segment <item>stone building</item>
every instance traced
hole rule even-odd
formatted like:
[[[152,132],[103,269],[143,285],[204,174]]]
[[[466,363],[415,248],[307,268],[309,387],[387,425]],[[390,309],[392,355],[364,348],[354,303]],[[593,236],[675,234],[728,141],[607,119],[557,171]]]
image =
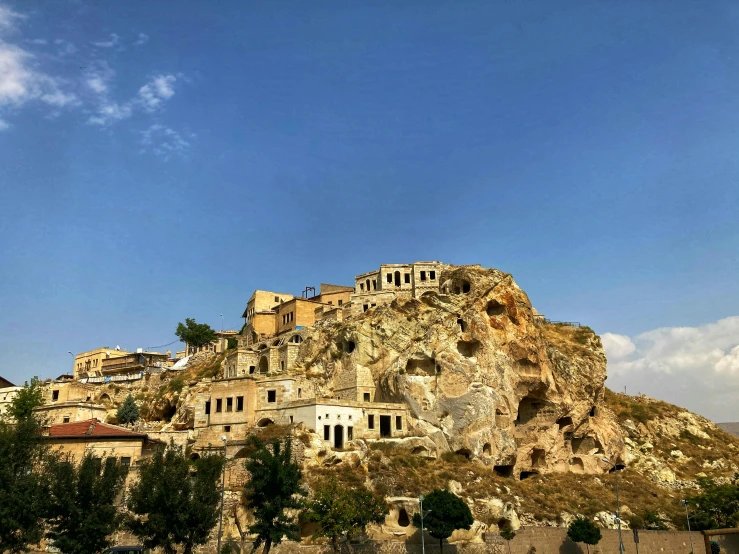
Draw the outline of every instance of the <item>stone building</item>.
[[[5,378],[0,377],[0,418],[7,410],[9,405],[15,396],[22,387],[16,386]]]
[[[101,376],[140,373],[152,368],[163,368],[168,366],[169,362],[169,357],[167,353],[149,352],[145,352],[140,349],[134,353],[127,353],[122,356],[111,358],[103,359],[101,367]]]
[[[48,384],[44,389],[44,403],[34,410],[46,425],[73,423],[94,418],[104,419],[107,412],[106,407],[93,401],[96,391],[94,386],[75,381],[56,381]]]
[[[114,457],[119,459],[122,464],[131,466],[151,452],[152,448],[158,441],[153,441],[144,433],[135,432],[118,426],[106,424],[95,418],[82,421],[51,425],[48,434],[44,438],[47,444],[53,449],[70,456],[77,461],[81,460],[85,453],[89,452],[95,457]]]
[[[181,351],[175,352],[175,358],[180,359],[195,354],[199,352],[208,351],[218,354],[227,350],[229,339],[236,339],[241,333],[237,330],[222,330],[215,332],[217,339],[205,346],[196,347],[185,343],[185,348]]]
[[[130,353],[117,347],[113,349],[106,346],[75,355],[73,373],[75,379],[98,376],[102,376],[102,369],[103,361],[128,355]]]
[[[355,276],[355,292],[351,296],[351,309],[354,316],[379,305],[391,303],[396,297],[416,298],[428,290],[438,291],[440,286],[439,279],[443,263],[435,261],[430,262],[417,262],[410,264],[382,264],[379,269]]]

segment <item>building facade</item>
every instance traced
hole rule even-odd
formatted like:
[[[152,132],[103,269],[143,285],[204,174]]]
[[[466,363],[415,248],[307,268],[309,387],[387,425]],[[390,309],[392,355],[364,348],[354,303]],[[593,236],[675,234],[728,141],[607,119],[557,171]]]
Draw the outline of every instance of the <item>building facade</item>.
[[[396,298],[418,298],[426,291],[440,291],[440,275],[443,263],[435,261],[430,262],[417,262],[410,264],[382,264],[379,269],[364,273],[356,276],[354,292],[351,296],[351,310],[353,315],[357,315],[374,307],[390,303]]]
[[[113,349],[106,346],[75,355],[73,373],[75,379],[98,376],[102,376],[102,366],[104,361],[125,356],[130,353],[117,347]]]

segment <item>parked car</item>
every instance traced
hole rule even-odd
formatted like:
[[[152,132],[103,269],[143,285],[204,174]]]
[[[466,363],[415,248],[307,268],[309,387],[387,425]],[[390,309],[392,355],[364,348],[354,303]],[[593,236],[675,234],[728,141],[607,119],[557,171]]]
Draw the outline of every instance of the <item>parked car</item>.
[[[109,548],[102,553],[105,554],[150,554],[148,549],[146,549],[142,546],[115,546]]]

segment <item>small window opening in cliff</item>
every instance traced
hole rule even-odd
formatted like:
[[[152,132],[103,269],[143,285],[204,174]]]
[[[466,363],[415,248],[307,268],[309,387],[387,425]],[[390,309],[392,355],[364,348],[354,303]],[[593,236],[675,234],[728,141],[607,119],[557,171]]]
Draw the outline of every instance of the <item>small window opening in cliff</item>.
[[[391,415],[380,415],[380,438],[392,437],[391,428]]]
[[[573,421],[571,417],[562,417],[556,421],[557,425],[558,425],[560,430],[564,429],[566,427],[571,426],[573,425]]]
[[[457,318],[457,324],[459,325],[460,329],[463,333],[466,332],[467,328],[467,324],[466,323],[463,319],[459,318],[458,320]]]
[[[459,353],[463,356],[468,357],[475,357],[479,349],[480,345],[478,341],[474,340],[472,341],[458,341],[457,345],[457,349]]]
[[[268,373],[269,365],[268,357],[264,356],[260,359],[259,364],[259,372],[263,374]]]
[[[490,443],[485,443],[482,450],[483,451],[483,455],[488,456],[490,456],[492,452],[492,449]]]
[[[573,473],[584,473],[584,463],[582,458],[576,457],[570,461],[570,471]]]
[[[471,285],[470,282],[466,281],[465,280],[462,284],[462,292],[466,294],[467,293],[469,293],[471,289]]]
[[[538,471],[522,471],[519,476],[519,479],[522,480],[528,479],[530,477],[534,475],[538,475]]]
[[[249,375],[254,374],[256,367],[252,365],[250,366],[249,367]]]
[[[365,312],[369,309],[369,305],[368,304],[364,304],[363,307],[363,311]]]
[[[355,349],[356,348],[356,344],[352,341],[351,340],[347,340],[343,342],[343,348],[344,352],[348,353],[352,353]]]
[[[460,449],[459,449],[454,453],[460,456],[463,456],[469,460],[472,458],[472,454],[471,450],[464,448]]]
[[[399,271],[395,271],[394,274],[395,286],[400,287],[401,285],[401,275]]]
[[[590,411],[589,414],[590,417],[596,417],[596,408],[597,407],[593,406]]]
[[[176,406],[170,405],[163,411],[162,416],[162,421],[170,421],[172,417],[176,414],[177,409]]]
[[[546,465],[546,454],[545,450],[541,449],[533,449],[532,454],[532,467],[542,467]]]
[[[408,527],[410,524],[410,519],[407,512],[404,508],[399,509],[398,518],[398,525],[401,527]]]
[[[494,299],[489,301],[486,308],[486,312],[488,316],[499,316],[505,314],[505,306]]]
[[[434,375],[437,373],[436,364],[434,358],[426,357],[420,357],[409,359],[406,365],[406,373],[413,374],[425,373],[429,375]]]
[[[502,477],[510,477],[513,475],[514,465],[497,465],[493,467],[494,473]]]

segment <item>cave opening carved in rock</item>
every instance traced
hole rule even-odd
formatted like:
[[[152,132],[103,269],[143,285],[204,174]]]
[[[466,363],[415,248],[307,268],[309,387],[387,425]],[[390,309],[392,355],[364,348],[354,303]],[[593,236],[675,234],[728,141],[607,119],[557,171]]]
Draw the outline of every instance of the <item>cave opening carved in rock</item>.
[[[401,527],[408,527],[410,524],[410,519],[408,514],[405,508],[400,508],[399,512],[398,513],[398,525]]]
[[[513,475],[514,465],[497,465],[493,467],[494,473],[502,477],[510,477]]]
[[[487,315],[492,317],[495,316],[500,316],[505,314],[506,312],[505,306],[496,300],[492,299],[487,303],[486,310]]]
[[[603,452],[601,443],[593,437],[588,436],[584,437],[572,438],[572,448],[573,454],[582,454],[586,455],[591,453],[594,449],[599,454]]]
[[[519,480],[524,480],[529,478],[534,475],[538,475],[540,473],[537,471],[522,471],[519,476]]]
[[[573,425],[573,421],[571,417],[567,416],[568,417],[563,417],[557,420],[556,422],[559,427],[560,430]]]
[[[460,354],[465,357],[475,357],[480,347],[480,341],[474,340],[472,341],[458,341],[457,345],[457,349]]]
[[[527,396],[520,401],[518,409],[518,413],[516,421],[516,425],[523,425],[534,422],[541,424],[553,421],[555,416],[553,408],[544,400]]]
[[[406,365],[406,372],[409,374],[418,374],[437,375],[437,366],[434,358],[422,355],[420,356],[416,356],[409,359]]]
[[[584,473],[584,463],[581,457],[574,457],[570,462],[570,471],[573,473]]]
[[[343,340],[342,348],[345,353],[351,353],[355,350],[356,346],[356,345],[353,341],[349,340],[345,340],[344,342]]]
[[[492,453],[492,448],[490,443],[484,443],[482,451],[483,455],[488,456],[490,456]]]
[[[463,456],[468,459],[468,460],[472,458],[472,451],[466,448],[462,448],[455,451],[455,454],[462,456]]]
[[[459,324],[460,329],[463,333],[466,332],[467,328],[467,324],[462,318],[458,318],[457,321],[458,326]]]
[[[532,454],[532,467],[544,467],[546,464],[546,454],[545,450],[541,449],[533,449]]]

